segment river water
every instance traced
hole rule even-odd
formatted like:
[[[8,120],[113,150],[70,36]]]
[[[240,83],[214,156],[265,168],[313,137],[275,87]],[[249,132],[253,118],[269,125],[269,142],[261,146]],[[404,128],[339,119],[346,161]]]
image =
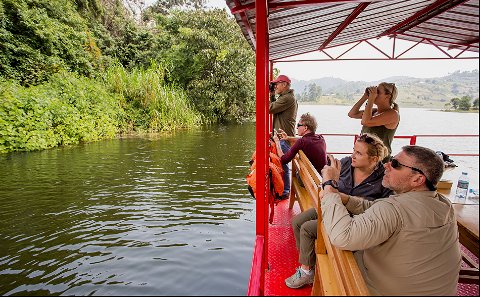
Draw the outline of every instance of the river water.
[[[235,126],[219,126],[141,138],[125,138],[35,152],[0,155],[0,295],[246,295],[255,233],[254,201],[246,189],[245,178],[249,168],[248,162],[255,146],[255,128],[253,124]],[[478,134],[478,114],[462,114],[402,108],[402,120],[397,134]],[[300,105],[299,114],[309,111],[317,117],[319,124],[318,133],[359,133],[359,121],[346,118],[349,107]],[[450,152],[478,151],[478,137],[468,143],[443,140],[438,144],[432,144],[432,148]],[[349,151],[353,145],[350,137],[345,144],[339,140],[327,138],[328,151]],[[458,159],[478,181],[478,157]]]

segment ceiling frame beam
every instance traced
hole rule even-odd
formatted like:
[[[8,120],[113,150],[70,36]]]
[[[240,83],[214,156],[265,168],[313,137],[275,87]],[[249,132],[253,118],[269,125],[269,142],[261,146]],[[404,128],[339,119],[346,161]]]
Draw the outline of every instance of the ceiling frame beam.
[[[410,17],[382,33],[377,37],[388,36],[394,34],[400,34],[427,21],[432,18],[437,16],[457,6],[462,4],[469,0],[453,0],[455,1],[447,0],[439,0],[434,3],[430,5],[419,11]]]
[[[360,3],[354,10],[337,28],[325,41],[319,48],[319,50],[322,50],[326,48],[342,31],[356,19],[359,14],[365,10],[365,8],[371,3]]]

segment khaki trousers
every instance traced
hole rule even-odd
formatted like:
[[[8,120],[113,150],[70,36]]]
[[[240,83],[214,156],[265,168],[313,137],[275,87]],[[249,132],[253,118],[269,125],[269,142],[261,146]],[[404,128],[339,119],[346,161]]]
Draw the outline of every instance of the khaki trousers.
[[[299,251],[299,263],[308,266],[313,267],[315,266],[316,258],[315,251],[314,247],[317,236],[317,221],[318,217],[315,208],[312,208],[299,214],[292,219],[292,225],[296,242],[296,246]]]

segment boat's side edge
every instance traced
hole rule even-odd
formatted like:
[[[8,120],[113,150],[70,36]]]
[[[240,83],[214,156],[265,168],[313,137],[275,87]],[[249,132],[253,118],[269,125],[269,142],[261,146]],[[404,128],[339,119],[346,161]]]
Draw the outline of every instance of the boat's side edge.
[[[264,246],[264,236],[260,235],[256,236],[254,251],[252,259],[252,264],[249,282],[247,296],[261,296],[261,291],[262,261]]]

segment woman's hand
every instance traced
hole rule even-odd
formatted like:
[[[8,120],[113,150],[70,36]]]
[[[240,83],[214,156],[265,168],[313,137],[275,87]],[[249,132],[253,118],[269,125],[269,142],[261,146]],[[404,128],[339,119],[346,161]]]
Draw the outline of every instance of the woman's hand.
[[[366,90],[368,97],[368,103],[372,104],[375,102],[375,98],[376,100],[378,94],[378,90],[377,86],[371,86],[366,89]]]
[[[330,161],[330,165],[325,165],[321,171],[322,175],[324,181],[331,180],[333,180],[338,181],[339,179],[341,167],[341,162],[337,159],[336,159],[330,154],[328,154],[327,157]]]

